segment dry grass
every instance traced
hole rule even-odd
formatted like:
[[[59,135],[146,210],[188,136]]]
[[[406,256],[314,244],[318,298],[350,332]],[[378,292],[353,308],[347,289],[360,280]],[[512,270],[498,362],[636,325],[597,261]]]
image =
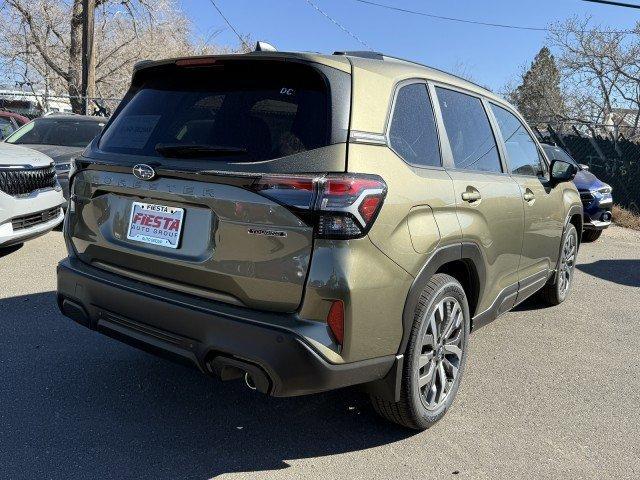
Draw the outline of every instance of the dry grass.
[[[612,211],[612,218],[614,223],[620,226],[636,230],[640,230],[640,215],[632,212],[617,205],[614,205]]]

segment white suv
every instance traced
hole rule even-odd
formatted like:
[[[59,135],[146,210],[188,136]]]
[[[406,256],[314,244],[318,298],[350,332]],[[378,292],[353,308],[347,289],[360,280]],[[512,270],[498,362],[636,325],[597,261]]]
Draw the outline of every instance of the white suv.
[[[64,217],[61,206],[65,201],[56,177],[54,164],[51,158],[36,151],[0,142],[0,248],[18,244],[46,233],[61,223]]]

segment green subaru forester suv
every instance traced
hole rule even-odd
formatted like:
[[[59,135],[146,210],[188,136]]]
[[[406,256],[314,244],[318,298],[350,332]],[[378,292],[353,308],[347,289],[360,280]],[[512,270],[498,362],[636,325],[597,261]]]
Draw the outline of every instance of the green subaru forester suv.
[[[575,167],[545,155],[521,116],[501,98],[474,84],[432,68],[371,52],[340,52],[330,55],[257,51],[247,54],[184,58],[141,63],[135,69],[129,91],[102,132],[76,161],[71,177],[71,195],[64,230],[69,256],[58,265],[58,300],[61,311],[80,324],[143,349],[186,362],[225,380],[242,378],[250,388],[275,396],[301,395],[360,384],[370,393],[375,410],[390,420],[414,429],[425,429],[442,417],[455,399],[465,367],[470,333],[537,292],[550,304],[561,304],[570,290],[582,226],[582,205],[572,180]]]

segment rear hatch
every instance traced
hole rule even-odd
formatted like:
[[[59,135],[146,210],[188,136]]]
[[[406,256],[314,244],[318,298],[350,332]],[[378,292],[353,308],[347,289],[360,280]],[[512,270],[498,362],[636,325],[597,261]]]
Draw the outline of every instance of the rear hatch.
[[[350,93],[350,74],[325,65],[290,58],[248,56],[187,59],[148,65],[135,73],[131,89],[100,137],[94,141],[77,163],[78,170],[74,177],[67,233],[78,258],[99,268],[151,284],[247,307],[283,312],[294,311],[301,301],[312,249],[314,227],[295,206],[295,198],[284,206],[276,196],[261,195],[259,186],[265,177],[306,173],[345,172]]]

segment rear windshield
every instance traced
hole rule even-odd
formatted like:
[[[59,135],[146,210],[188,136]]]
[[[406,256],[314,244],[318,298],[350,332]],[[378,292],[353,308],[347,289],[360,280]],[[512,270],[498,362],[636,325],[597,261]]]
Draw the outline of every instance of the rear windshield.
[[[309,66],[297,64],[258,62],[229,62],[225,64],[206,67],[174,67],[154,72],[142,72],[145,76],[131,98],[104,133],[99,146],[100,150],[107,152],[152,156],[219,158],[255,161],[277,158],[328,145],[330,141],[330,94],[324,77]]]

